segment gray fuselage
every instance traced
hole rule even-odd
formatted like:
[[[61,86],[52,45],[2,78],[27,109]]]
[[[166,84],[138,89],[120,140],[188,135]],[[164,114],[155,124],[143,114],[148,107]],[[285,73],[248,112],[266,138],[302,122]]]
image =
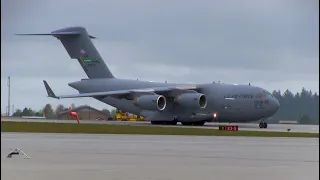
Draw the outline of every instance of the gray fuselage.
[[[156,111],[146,111],[134,105],[133,100],[119,99],[111,97],[106,97],[101,99],[95,98],[96,99],[124,111],[144,116],[149,120],[171,121],[175,115],[182,121],[203,121],[236,122],[246,122],[255,121],[269,117],[275,114],[279,110],[280,105],[277,99],[272,96],[269,92],[259,87],[248,85],[240,85],[217,83],[207,83],[205,84],[197,84],[195,85],[201,89],[199,92],[205,95],[207,100],[207,104],[206,108],[200,109],[190,109],[168,106],[167,110],[162,112]],[[70,86],[82,93],[122,90],[144,88],[148,88],[163,87],[182,84],[162,83],[123,79],[111,78],[101,78],[99,79],[90,79],[69,83]],[[217,117],[215,120],[212,113],[216,113]],[[184,85],[193,85],[191,84],[183,84]]]

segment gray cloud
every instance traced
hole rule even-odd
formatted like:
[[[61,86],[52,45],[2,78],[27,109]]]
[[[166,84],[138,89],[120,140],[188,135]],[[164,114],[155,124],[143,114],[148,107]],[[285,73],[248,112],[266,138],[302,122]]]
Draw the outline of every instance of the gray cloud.
[[[12,101],[19,108],[29,105],[38,108],[48,102],[59,103],[46,97],[41,80],[46,78],[60,93],[74,92],[66,83],[86,77],[79,64],[75,61],[70,59],[60,42],[51,37],[21,37],[13,36],[14,33],[48,32],[63,27],[80,25],[86,27],[89,33],[99,38],[94,43],[112,71],[117,77],[126,78],[135,78],[147,80],[189,82],[209,82],[219,80],[232,83],[246,83],[250,82],[263,86],[268,89],[279,89],[284,90],[288,88],[298,92],[302,86],[318,92],[319,86],[319,39],[319,5],[317,0],[282,0],[260,1],[255,0],[233,1],[214,0],[190,1],[173,0],[167,1],[128,0],[80,1],[71,0],[67,1],[57,0],[58,1],[35,0],[24,2],[16,0],[6,0],[1,2],[2,18],[1,45],[1,75],[2,81],[8,76],[12,76],[16,83],[14,93],[16,98]],[[1,105],[3,112],[6,105],[6,81],[2,82]],[[70,104],[74,101],[85,104],[87,100],[62,101]],[[105,105],[92,100],[92,103],[100,108]],[[32,100],[32,104],[25,103]],[[27,98],[23,93],[29,94]]]

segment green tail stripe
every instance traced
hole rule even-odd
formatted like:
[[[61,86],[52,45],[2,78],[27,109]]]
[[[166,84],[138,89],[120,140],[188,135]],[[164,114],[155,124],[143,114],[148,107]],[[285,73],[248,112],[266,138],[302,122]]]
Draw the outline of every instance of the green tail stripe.
[[[80,57],[80,59],[83,63],[86,62],[98,62],[98,59],[92,58],[94,59],[88,58]]]

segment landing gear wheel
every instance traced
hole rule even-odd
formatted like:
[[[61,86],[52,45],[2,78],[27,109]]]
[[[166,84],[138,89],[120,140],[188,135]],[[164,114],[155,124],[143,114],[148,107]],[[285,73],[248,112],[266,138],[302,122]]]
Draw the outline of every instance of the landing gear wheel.
[[[178,121],[177,115],[176,117],[175,115],[173,118],[173,122],[172,120],[171,125],[177,125]]]
[[[151,124],[158,125],[176,125],[177,123],[177,121],[173,121],[175,120],[171,121],[151,121]]]
[[[173,120],[171,123],[171,125],[177,125],[177,122],[179,121]]]
[[[181,122],[182,125],[191,126],[192,124],[193,123],[187,122]]]
[[[264,122],[264,128],[267,128],[267,124],[268,123]]]
[[[201,121],[193,123],[193,125],[198,126],[203,126],[205,123],[205,121]]]
[[[165,124],[165,122],[163,121],[151,121],[151,124],[158,125]]]
[[[267,123],[265,122],[260,122],[259,124],[259,128],[267,128]]]

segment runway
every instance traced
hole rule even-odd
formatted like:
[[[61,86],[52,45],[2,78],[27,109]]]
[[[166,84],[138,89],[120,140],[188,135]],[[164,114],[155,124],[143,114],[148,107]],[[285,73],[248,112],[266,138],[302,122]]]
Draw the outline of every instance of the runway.
[[[235,124],[238,125],[240,130],[264,131],[268,131],[285,132],[290,128],[290,132],[302,132],[319,133],[319,126],[317,125],[310,125],[288,124],[268,124],[268,128],[266,129],[262,129],[258,128],[258,124],[256,123],[239,123]],[[93,124],[109,124],[126,125],[151,126],[156,126],[152,125],[149,121],[116,121],[94,120],[80,120],[80,123]],[[3,119],[3,121],[15,121],[36,122],[46,122],[67,123],[76,123],[76,121],[74,120],[59,120],[39,119]],[[179,123],[175,126],[171,126],[169,127],[191,128],[205,128],[218,129],[219,123],[215,123],[211,122],[207,123],[203,126],[183,126]],[[219,124],[224,124],[228,125],[228,123],[221,123]],[[164,125],[167,127],[170,125]],[[157,126],[161,126],[162,125],[155,125]]]
[[[43,179],[47,180],[70,179],[85,180],[89,179],[102,180],[175,180],[179,179],[190,180],[206,180],[210,179],[229,180],[235,179],[240,180],[254,179],[259,180],[281,180],[285,179],[296,180],[306,179],[311,180],[319,179],[319,139],[315,138],[260,138],[238,137],[209,137],[187,136],[158,136],[136,135],[95,135],[73,134],[45,134],[11,133],[1,133],[1,179],[6,180],[22,179],[26,180]],[[32,159],[24,159],[18,156],[10,158],[5,158],[10,148],[17,147],[25,151]]]

